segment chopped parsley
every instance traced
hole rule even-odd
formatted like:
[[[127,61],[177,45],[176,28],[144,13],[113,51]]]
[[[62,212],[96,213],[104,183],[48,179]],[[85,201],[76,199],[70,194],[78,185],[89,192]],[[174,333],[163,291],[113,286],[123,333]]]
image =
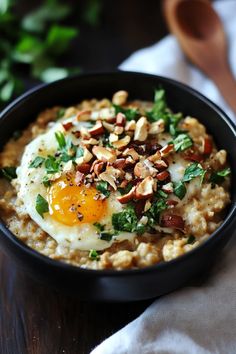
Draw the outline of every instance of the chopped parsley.
[[[182,200],[184,197],[186,193],[186,188],[185,184],[181,181],[174,184],[174,193],[178,198]]]
[[[59,109],[56,115],[56,119],[59,119],[63,117],[65,113],[66,109],[65,111],[65,108],[60,108],[62,109]]]
[[[166,198],[157,198],[152,204],[150,208],[145,214],[147,217],[148,215],[148,223],[151,227],[152,226],[156,223],[159,223],[159,220],[161,212],[167,209],[167,207]]]
[[[184,175],[182,181],[183,182],[188,182],[190,181],[196,177],[201,177],[201,183],[204,177],[206,172],[199,163],[193,163],[187,167],[184,173]]]
[[[99,260],[100,258],[100,257],[97,252],[96,250],[92,249],[91,249],[89,253],[89,258],[92,260]]]
[[[59,132],[55,132],[55,136],[58,143],[59,147],[61,150],[65,148],[66,146],[66,140],[64,134],[62,132],[58,131]]]
[[[193,145],[193,142],[189,135],[184,133],[180,133],[173,141],[174,147],[176,152],[181,151],[183,151],[189,148]]]
[[[195,236],[191,235],[190,235],[187,240],[187,244],[194,244],[196,240]]]
[[[45,167],[47,174],[54,174],[58,172],[59,172],[60,162],[60,160],[58,160],[53,156],[49,155],[45,161]]]
[[[105,227],[105,226],[97,222],[96,222],[93,224],[99,232],[104,231]]]
[[[97,183],[96,188],[99,192],[101,192],[107,199],[110,195],[110,192],[108,188],[109,185],[108,182],[104,181],[101,181]]]
[[[36,200],[36,204],[35,206],[36,210],[41,217],[44,218],[44,213],[47,213],[49,211],[48,202],[39,194],[38,193]]]
[[[99,236],[101,240],[104,240],[109,242],[109,240],[110,242],[113,236],[114,236],[114,232],[108,231],[101,231],[100,234],[100,236]]]
[[[231,174],[231,172],[230,168],[226,168],[220,171],[214,172],[213,172],[210,178],[210,182],[211,182],[215,184],[219,184],[221,183],[226,179],[224,178]]]
[[[138,218],[137,217],[134,209],[133,206],[128,206],[127,208],[122,211],[118,213],[114,213],[112,216],[112,223],[114,230],[121,231],[133,232],[137,231]]]
[[[42,182],[45,187],[50,187],[51,186],[51,182],[48,176],[46,174],[43,178]]]
[[[155,90],[154,99],[154,104],[152,108],[148,113],[147,111],[147,116],[149,121],[152,122],[159,121],[157,120],[163,119],[167,126],[167,124],[169,120],[167,109],[167,105],[166,101],[165,90],[161,89],[157,90]]]
[[[38,156],[30,163],[29,168],[36,168],[41,167],[45,160],[45,158],[40,156]]]
[[[13,179],[17,178],[16,169],[17,168],[12,166],[10,167],[4,167],[0,169],[0,174],[3,178],[4,177],[10,181]]]
[[[138,108],[124,108],[118,105],[114,105],[113,103],[113,107],[115,108],[115,115],[121,112],[122,113],[126,116],[127,121],[136,120],[140,115],[137,109]]]

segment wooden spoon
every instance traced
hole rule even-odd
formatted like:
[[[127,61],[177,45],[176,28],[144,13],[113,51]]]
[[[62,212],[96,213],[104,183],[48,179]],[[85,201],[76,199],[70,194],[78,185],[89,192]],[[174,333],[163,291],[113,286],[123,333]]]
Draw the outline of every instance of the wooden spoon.
[[[236,114],[236,82],[229,67],[227,51],[227,42],[223,26],[220,19],[214,10],[211,4],[208,0],[164,0],[163,7],[165,17],[170,30],[178,39],[183,50],[187,57],[207,75],[214,81],[226,101]]]

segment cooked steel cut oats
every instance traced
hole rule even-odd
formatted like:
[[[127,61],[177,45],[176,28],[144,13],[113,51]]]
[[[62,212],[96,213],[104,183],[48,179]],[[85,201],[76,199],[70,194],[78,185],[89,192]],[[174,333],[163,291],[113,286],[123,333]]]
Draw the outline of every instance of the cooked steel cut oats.
[[[230,169],[227,162],[227,154],[225,150],[217,150],[212,137],[208,135],[204,126],[195,118],[172,112],[167,106],[164,89],[155,91],[154,102],[128,101],[128,93],[124,91],[116,92],[111,100],[86,100],[75,106],[67,108],[55,107],[40,113],[36,121],[20,134],[15,132],[14,137],[5,145],[0,155],[1,178],[0,183],[0,213],[7,226],[18,238],[37,251],[51,258],[85,268],[100,269],[125,269],[146,267],[161,262],[171,260],[191,250],[209,237],[223,221],[225,209],[230,201]]]

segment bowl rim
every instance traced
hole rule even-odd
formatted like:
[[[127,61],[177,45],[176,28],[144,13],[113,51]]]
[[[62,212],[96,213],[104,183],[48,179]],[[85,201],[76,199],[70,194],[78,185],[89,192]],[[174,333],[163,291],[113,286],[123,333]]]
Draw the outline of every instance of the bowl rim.
[[[149,266],[143,268],[127,269],[122,270],[106,269],[97,270],[85,268],[66,263],[62,261],[53,259],[28,246],[9,230],[2,219],[0,217],[0,232],[12,243],[24,253],[26,253],[29,257],[34,258],[43,263],[54,268],[60,268],[65,271],[69,271],[95,276],[116,277],[141,274],[164,270],[186,260],[194,255],[196,255],[206,248],[211,243],[220,238],[221,230],[236,221],[236,203],[231,202],[230,210],[222,224],[204,241],[194,249],[176,258],[166,262],[162,262]],[[146,79],[150,78],[162,81],[170,84],[183,91],[186,91],[201,101],[205,103],[216,112],[221,119],[227,124],[236,139],[236,125],[223,110],[209,99],[199,92],[191,87],[183,83],[168,77],[131,71],[118,71],[102,72],[93,72],[76,75],[45,84],[40,84],[27,91],[18,97],[0,112],[0,124],[7,116],[7,114],[16,109],[26,101],[39,92],[43,91],[45,88],[52,87],[64,82],[89,78],[96,76],[125,76],[129,75]]]

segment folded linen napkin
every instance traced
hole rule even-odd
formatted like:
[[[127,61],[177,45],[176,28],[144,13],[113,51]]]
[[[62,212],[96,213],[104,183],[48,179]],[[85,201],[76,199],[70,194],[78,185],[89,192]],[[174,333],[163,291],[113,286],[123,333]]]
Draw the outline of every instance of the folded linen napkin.
[[[199,354],[236,354],[236,264],[235,260],[236,244],[236,233],[223,252],[219,261],[204,284],[193,286],[187,286],[171,294],[158,299],[149,307],[138,318],[110,337],[93,350],[91,354]],[[233,113],[224,101],[214,84],[195,68],[187,62],[175,38],[170,35],[151,47],[140,50],[132,55],[119,67],[123,70],[138,71],[167,76],[188,84],[207,96],[220,106],[233,118]],[[214,3],[214,7],[223,21],[230,45],[230,63],[236,76],[236,30],[236,23],[234,19],[236,12],[236,0],[222,0]]]

